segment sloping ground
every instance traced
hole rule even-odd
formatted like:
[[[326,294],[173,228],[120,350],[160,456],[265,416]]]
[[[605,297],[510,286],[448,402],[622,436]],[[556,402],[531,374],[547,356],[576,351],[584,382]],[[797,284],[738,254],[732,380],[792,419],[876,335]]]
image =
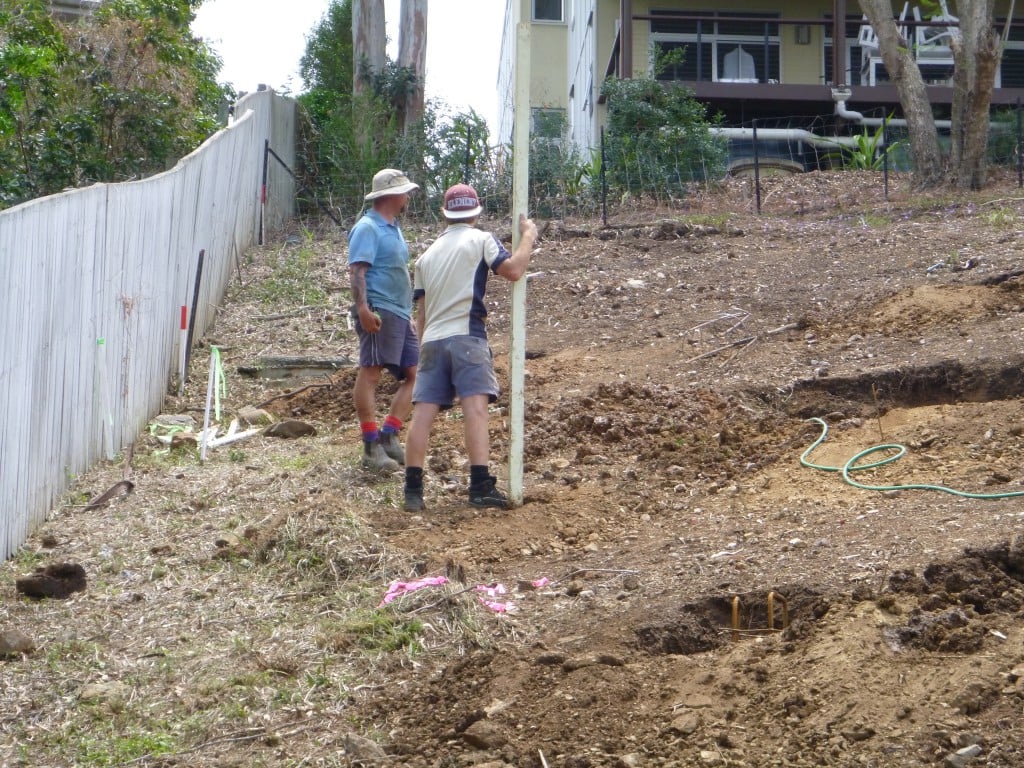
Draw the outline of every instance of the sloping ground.
[[[458,413],[440,423],[431,443],[425,513],[412,517],[400,510],[400,479],[368,477],[359,471],[349,369],[316,382],[266,383],[235,375],[264,354],[334,356],[353,353],[339,293],[333,309],[255,305],[252,296],[305,246],[285,245],[260,251],[226,304],[212,338],[229,360],[226,412],[254,404],[314,426],[317,434],[289,441],[260,437],[213,451],[206,462],[141,435],[129,460],[91,472],[5,570],[0,627],[25,632],[35,649],[3,661],[0,763],[14,765],[339,766],[357,764],[447,766],[803,766],[1024,765],[1024,451],[1020,234],[1024,200],[1010,179],[974,197],[916,197],[895,179],[888,202],[873,174],[813,174],[764,180],[762,215],[754,213],[748,179],[693,198],[684,211],[621,210],[609,221],[548,224],[529,282],[525,505],[510,512],[472,510],[461,503],[466,471]],[[66,600],[27,601],[12,583],[38,565],[70,561],[84,565],[89,586]],[[329,233],[310,246],[307,280],[336,292],[345,287],[342,240]],[[492,342],[503,380],[508,372],[508,289],[495,284],[490,295]],[[503,462],[509,446],[507,400],[492,412],[493,453]],[[135,490],[99,510],[83,505],[128,474]],[[199,388],[166,410],[203,416]],[[432,581],[383,607],[390,583]],[[886,444],[906,449],[897,461],[856,469],[899,452],[888,447],[848,465],[857,453]],[[435,233],[406,226],[419,250]]]

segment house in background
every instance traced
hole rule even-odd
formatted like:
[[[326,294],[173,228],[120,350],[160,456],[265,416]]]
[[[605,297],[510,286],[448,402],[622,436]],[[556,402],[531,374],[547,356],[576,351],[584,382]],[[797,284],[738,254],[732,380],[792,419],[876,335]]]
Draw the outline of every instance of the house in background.
[[[685,82],[711,115],[722,114],[726,135],[743,136],[756,118],[759,127],[811,132],[827,140],[878,125],[891,114],[898,123],[902,115],[896,88],[889,82],[874,36],[856,0],[734,0],[724,5],[688,0],[506,0],[506,18],[499,69],[499,141],[510,142],[512,133],[515,43],[514,13],[530,25],[531,59],[530,108],[533,133],[564,123],[571,139],[580,149],[596,148],[605,116],[600,91],[604,78],[646,76],[652,71],[655,52],[683,51],[682,61],[657,74],[658,79]],[[958,30],[958,21],[943,0],[911,0],[894,9],[894,15],[916,54],[938,124],[948,121],[952,99],[952,58],[948,41]],[[1012,0],[996,0],[996,27],[1002,32],[1007,13],[1014,13],[992,101],[993,110],[1015,107],[1024,97],[1024,10],[1013,11]]]
[[[59,17],[67,19],[73,19],[86,15],[97,8],[100,4],[102,0],[49,0],[49,5],[53,14]]]

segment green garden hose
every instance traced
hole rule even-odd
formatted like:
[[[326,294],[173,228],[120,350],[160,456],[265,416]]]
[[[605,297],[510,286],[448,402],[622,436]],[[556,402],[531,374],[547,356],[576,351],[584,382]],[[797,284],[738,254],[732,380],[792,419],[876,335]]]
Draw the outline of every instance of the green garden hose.
[[[820,436],[801,454],[800,461],[802,466],[829,472],[840,472],[847,483],[857,488],[878,491],[915,490],[928,490],[939,491],[962,497],[978,499],[995,499],[1024,496],[1024,491],[997,493],[974,493],[953,489],[945,486],[929,484],[883,485],[870,485],[858,482],[851,478],[851,473],[881,466],[894,462],[903,456],[907,450],[905,446],[898,444],[882,444],[870,447],[855,454],[842,466],[829,466],[812,463],[808,458],[813,451],[826,440],[828,432],[828,425],[822,418],[812,417],[806,421],[818,423],[822,429]],[[858,462],[870,455],[892,450],[891,455],[867,464],[859,465]]]

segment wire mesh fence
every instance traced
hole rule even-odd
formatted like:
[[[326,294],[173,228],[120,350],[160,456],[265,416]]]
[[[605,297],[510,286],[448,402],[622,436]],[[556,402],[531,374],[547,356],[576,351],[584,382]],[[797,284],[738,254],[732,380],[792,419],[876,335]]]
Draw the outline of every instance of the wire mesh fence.
[[[684,135],[667,129],[658,134],[606,138],[602,131],[598,146],[578,148],[565,139],[536,138],[531,141],[528,190],[529,212],[534,216],[550,219],[607,217],[610,208],[643,204],[670,208],[685,205],[696,193],[731,177],[751,176],[757,181],[760,177],[819,171],[876,171],[880,193],[887,195],[891,174],[910,174],[914,171],[907,124],[880,111],[863,114],[859,123],[840,121],[833,115],[811,118],[799,116],[752,120],[743,126],[713,127],[703,135]],[[444,189],[460,181],[475,185],[487,216],[508,217],[512,203],[512,161],[510,148],[466,136],[457,138],[446,154],[426,154],[413,142],[400,146],[387,164],[406,171],[422,190],[410,199],[408,215],[420,221],[439,220]],[[350,227],[365,208],[363,197],[381,161],[370,163],[328,158],[335,170],[327,175],[312,162],[304,170],[308,178],[331,177],[329,187],[309,180],[302,188],[305,210],[326,206],[336,211],[342,227]],[[986,161],[997,172],[1016,171],[1020,178],[1024,135],[1019,107],[993,113]],[[947,155],[950,149],[949,124],[938,122],[940,146]]]

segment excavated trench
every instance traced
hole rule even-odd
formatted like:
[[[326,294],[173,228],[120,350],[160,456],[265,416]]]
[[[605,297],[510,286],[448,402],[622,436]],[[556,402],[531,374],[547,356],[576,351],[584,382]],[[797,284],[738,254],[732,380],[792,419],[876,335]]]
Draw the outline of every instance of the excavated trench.
[[[852,376],[833,376],[795,381],[783,403],[777,391],[758,391],[755,395],[764,402],[775,405],[789,415],[805,419],[833,412],[841,412],[848,416],[873,416],[892,408],[909,408],[970,402],[975,403],[1014,399],[1024,394],[1024,357],[1017,357],[1009,360],[981,361],[967,364],[954,360],[941,361],[927,366],[889,369]]]
[[[997,546],[985,549],[969,549],[952,561],[933,563],[920,574],[907,571],[894,572],[878,595],[862,587],[849,594],[825,595],[805,585],[783,585],[771,591],[708,597],[683,605],[668,619],[640,627],[636,632],[637,648],[651,655],[692,655],[768,634],[779,633],[785,642],[799,641],[838,601],[874,600],[880,609],[898,614],[897,598],[912,595],[918,605],[901,620],[882,632],[893,651],[915,648],[929,651],[967,653],[979,651],[989,630],[983,617],[998,615],[1019,616],[1024,610],[1024,535],[1018,534]]]

